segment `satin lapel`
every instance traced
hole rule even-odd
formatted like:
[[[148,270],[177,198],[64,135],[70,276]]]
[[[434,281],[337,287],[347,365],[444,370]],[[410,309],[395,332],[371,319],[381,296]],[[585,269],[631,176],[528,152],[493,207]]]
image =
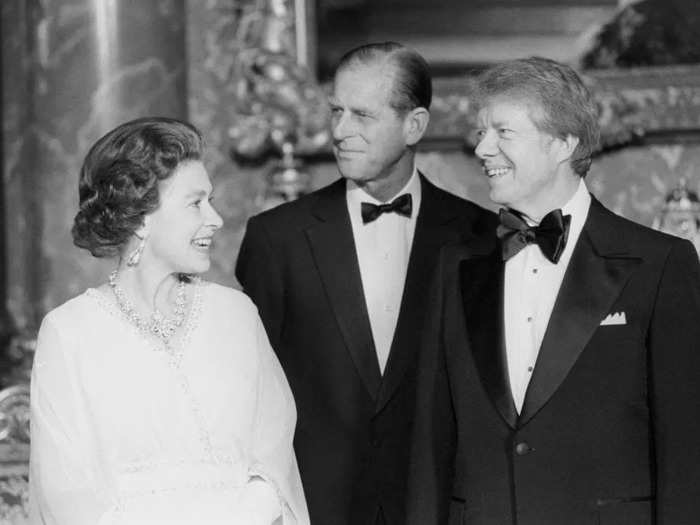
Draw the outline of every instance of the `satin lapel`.
[[[504,267],[499,250],[494,248],[488,255],[473,257],[462,262],[460,268],[460,277],[467,331],[474,359],[481,378],[482,385],[506,423],[515,429],[517,421],[517,414],[509,383],[505,345],[503,315],[503,289]]]
[[[346,346],[365,385],[372,398],[376,399],[381,379],[381,374],[371,332],[353,236],[345,199],[345,186],[342,182],[334,192],[320,196],[314,214],[321,220],[317,224],[307,228],[306,233],[321,279]]]
[[[443,206],[436,189],[422,177],[422,201],[416,225],[399,315],[389,357],[377,402],[377,412],[389,401],[399,385],[407,369],[415,360],[420,339],[426,301],[429,296],[429,289],[440,249],[443,245],[460,240],[458,229],[447,225],[457,219],[457,214]]]
[[[640,260],[623,253],[606,253],[606,248],[600,249],[605,243],[606,224],[608,212],[595,200],[591,206],[588,218],[569,263],[542,342],[532,377],[528,387],[518,424],[522,426],[534,416],[551,397],[566,377],[602,320],[607,314]]]

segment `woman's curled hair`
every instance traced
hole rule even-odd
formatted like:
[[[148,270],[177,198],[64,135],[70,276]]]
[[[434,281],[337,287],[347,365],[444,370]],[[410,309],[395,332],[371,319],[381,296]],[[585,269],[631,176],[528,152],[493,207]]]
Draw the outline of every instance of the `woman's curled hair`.
[[[149,117],[131,121],[121,125],[100,138],[90,149],[81,168],[79,184],[79,210],[74,220],[72,235],[76,246],[87,249],[94,257],[113,257],[121,254],[123,248],[132,236],[143,224],[144,217],[158,208],[159,204],[158,182],[169,178],[180,163],[189,160],[200,160],[203,149],[202,135],[194,126],[179,120],[160,117]]]

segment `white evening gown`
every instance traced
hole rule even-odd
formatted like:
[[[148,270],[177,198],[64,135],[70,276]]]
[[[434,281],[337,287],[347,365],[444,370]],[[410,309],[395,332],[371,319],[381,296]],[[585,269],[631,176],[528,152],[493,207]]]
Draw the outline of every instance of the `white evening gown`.
[[[52,525],[196,525],[262,524],[307,525],[309,520],[292,444],[296,418],[294,401],[279,362],[272,351],[254,305],[245,295],[229,288],[198,281],[182,339],[170,353],[155,340],[146,339],[100,291],[92,288],[49,313],[41,325],[32,376],[31,425],[30,505],[34,523]]]

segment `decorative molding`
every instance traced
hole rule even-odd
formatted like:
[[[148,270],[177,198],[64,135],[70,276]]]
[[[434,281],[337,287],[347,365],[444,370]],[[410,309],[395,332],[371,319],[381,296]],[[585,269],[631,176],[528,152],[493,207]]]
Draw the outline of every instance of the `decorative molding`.
[[[30,410],[30,391],[28,383],[9,387],[0,391],[0,452],[0,463],[11,461],[26,461],[28,457],[28,447],[30,440],[29,416]]]
[[[24,523],[28,516],[28,492],[29,446],[30,391],[28,383],[10,387],[0,391],[0,523],[11,523],[15,524]]]
[[[630,122],[633,117],[638,123],[644,136],[664,135],[679,133],[700,133],[700,65],[688,65],[686,66],[672,66],[609,70],[597,70],[586,73],[598,85],[593,87],[599,93],[616,94],[634,110],[630,115]]]
[[[28,507],[29,494],[28,485],[28,479],[27,475],[9,475],[0,477],[0,523],[18,525],[28,522],[29,516]]]

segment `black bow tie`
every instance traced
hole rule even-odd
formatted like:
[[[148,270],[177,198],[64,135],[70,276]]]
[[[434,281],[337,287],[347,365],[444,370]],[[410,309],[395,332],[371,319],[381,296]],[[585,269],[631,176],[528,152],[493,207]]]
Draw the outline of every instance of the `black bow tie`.
[[[520,215],[510,210],[501,209],[499,213],[499,225],[496,232],[498,237],[501,241],[503,261],[506,261],[515,255],[526,246],[531,243],[537,244],[545,257],[555,264],[559,261],[566,245],[571,219],[570,215],[563,216],[560,209],[554,210],[546,215],[538,226],[530,227]]]
[[[361,204],[361,212],[363,223],[371,222],[375,220],[383,213],[395,212],[406,217],[410,217],[412,212],[412,198],[410,194],[402,194],[389,203],[377,205],[371,203],[363,202]]]

